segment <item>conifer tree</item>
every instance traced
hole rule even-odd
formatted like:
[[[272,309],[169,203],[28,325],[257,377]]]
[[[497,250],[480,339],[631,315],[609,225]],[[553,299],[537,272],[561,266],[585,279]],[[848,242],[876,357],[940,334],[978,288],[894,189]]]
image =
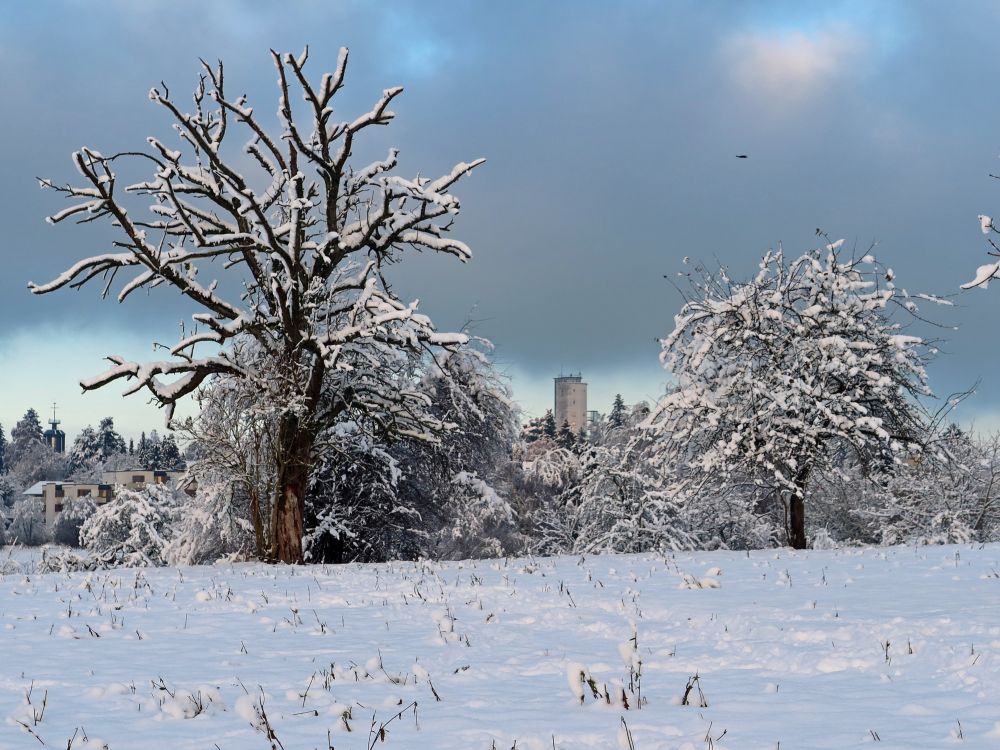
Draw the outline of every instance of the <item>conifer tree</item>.
[[[564,420],[563,424],[560,429],[557,438],[557,442],[560,447],[571,449],[577,444],[577,438],[568,422]]]
[[[622,395],[620,393],[615,396],[612,409],[608,419],[611,428],[621,427],[625,424],[627,411]]]
[[[37,446],[44,445],[43,431],[39,415],[33,408],[29,408],[22,419],[17,422],[11,433],[11,442],[6,451],[6,467],[9,469],[15,465],[21,456],[25,455]]]
[[[552,410],[550,409],[546,411],[544,419],[544,434],[548,437],[553,439],[556,438],[557,432],[555,420]]]

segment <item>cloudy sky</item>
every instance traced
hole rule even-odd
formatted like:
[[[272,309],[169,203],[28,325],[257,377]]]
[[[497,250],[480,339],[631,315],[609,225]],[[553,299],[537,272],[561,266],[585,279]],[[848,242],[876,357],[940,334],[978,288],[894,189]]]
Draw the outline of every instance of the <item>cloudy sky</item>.
[[[457,162],[485,155],[489,162],[458,187],[464,207],[455,231],[476,253],[471,264],[421,254],[401,266],[397,288],[446,329],[473,321],[475,331],[495,341],[498,359],[529,414],[549,406],[552,375],[581,370],[590,385],[591,407],[605,410],[618,390],[630,401],[655,397],[664,385],[656,339],[669,332],[680,296],[663,277],[680,271],[683,256],[727,264],[735,277],[750,274],[763,252],[781,242],[787,253],[813,248],[817,229],[875,251],[907,289],[955,296],[956,308],[933,313],[948,328],[942,354],[930,373],[940,395],[981,382],[959,417],[982,426],[1000,425],[998,362],[1000,289],[957,293],[986,256],[976,214],[1000,211],[1000,185],[988,175],[1000,171],[1000,58],[994,51],[1000,8],[995,2],[652,2],[350,2],[108,2],[55,1],[5,5],[0,20],[0,213],[0,421],[8,431],[25,409],[59,402],[67,433],[110,413],[127,434],[162,425],[160,414],[137,397],[123,402],[116,389],[80,396],[77,381],[101,371],[103,354],[149,355],[153,341],[171,342],[188,310],[164,290],[120,304],[99,299],[99,287],[32,298],[25,283],[48,280],[74,261],[105,250],[112,235],[100,227],[47,226],[42,219],[62,206],[57,195],[37,189],[36,175],[62,181],[75,177],[68,155],[83,144],[105,152],[143,147],[148,134],[170,139],[170,125],[145,94],[162,80],[175,92],[194,90],[199,57],[226,61],[228,90],[243,89],[261,112],[276,102],[269,48],[297,52],[308,42],[314,75],[333,68],[340,45],[351,48],[351,65],[340,111],[361,113],[387,85],[407,88],[385,138],[401,148],[403,172],[441,173]]]

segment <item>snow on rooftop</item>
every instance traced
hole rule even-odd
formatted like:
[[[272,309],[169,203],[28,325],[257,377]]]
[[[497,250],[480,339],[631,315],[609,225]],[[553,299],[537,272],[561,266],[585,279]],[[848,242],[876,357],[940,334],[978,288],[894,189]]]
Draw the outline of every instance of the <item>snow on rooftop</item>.
[[[67,483],[62,480],[57,481],[41,481],[37,482],[25,490],[22,494],[26,496],[41,497],[44,493],[44,487],[48,485],[59,485]]]

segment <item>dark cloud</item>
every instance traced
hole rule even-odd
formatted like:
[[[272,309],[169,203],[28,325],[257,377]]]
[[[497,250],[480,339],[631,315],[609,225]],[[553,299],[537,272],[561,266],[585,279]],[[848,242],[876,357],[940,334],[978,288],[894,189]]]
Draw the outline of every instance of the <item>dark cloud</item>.
[[[864,247],[877,239],[879,256],[895,267],[903,286],[949,295],[970,277],[985,253],[975,216],[1000,203],[1000,187],[988,179],[1000,142],[1000,100],[991,94],[1000,66],[991,35],[999,13],[986,1],[944,6],[926,3],[764,3],[432,2],[362,3],[52,2],[8,7],[0,34],[3,170],[0,197],[5,216],[0,314],[8,334],[68,318],[171,335],[184,308],[168,293],[134,301],[125,310],[97,299],[97,288],[33,300],[24,282],[48,279],[80,256],[102,250],[110,236],[106,230],[47,228],[41,218],[60,207],[56,195],[36,189],[35,175],[71,180],[70,151],[86,143],[103,150],[142,145],[149,133],[169,137],[168,124],[145,97],[149,87],[164,79],[176,92],[193,89],[198,57],[225,59],[231,86],[246,90],[260,111],[275,101],[268,47],[296,50],[310,42],[313,72],[332,68],[340,44],[352,47],[352,66],[341,106],[359,112],[387,85],[406,85],[397,122],[372,145],[373,154],[391,143],[401,146],[405,170],[432,173],[482,154],[490,162],[459,189],[464,209],[456,228],[476,253],[470,265],[425,255],[411,258],[396,270],[397,287],[447,327],[473,319],[509,366],[542,379],[562,368],[595,372],[648,371],[657,354],[656,337],[668,332],[680,296],[662,277],[680,271],[683,256],[727,263],[735,276],[751,273],[763,251],[781,242],[789,253],[809,248],[817,227]],[[994,325],[1000,302],[994,293],[969,292],[941,318],[957,326],[932,374],[943,393],[984,376],[976,409],[1000,408],[1000,390],[988,377],[997,367]]]

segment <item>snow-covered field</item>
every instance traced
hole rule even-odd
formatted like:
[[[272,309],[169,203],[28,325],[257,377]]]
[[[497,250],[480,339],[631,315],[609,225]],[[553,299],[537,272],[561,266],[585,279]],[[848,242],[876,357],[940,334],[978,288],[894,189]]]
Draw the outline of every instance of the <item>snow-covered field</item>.
[[[665,559],[654,555],[302,568],[253,565],[41,575],[20,555],[20,569],[0,578],[0,748],[33,748],[71,748],[268,750],[272,745],[260,708],[284,750],[369,748],[562,749],[630,747],[626,727],[636,750],[663,748],[847,748],[875,744],[880,748],[1000,748],[1000,545],[827,551],[685,554]],[[581,669],[594,680],[600,699],[578,678]],[[623,689],[631,708],[619,705]],[[636,635],[638,659],[628,640]]]

